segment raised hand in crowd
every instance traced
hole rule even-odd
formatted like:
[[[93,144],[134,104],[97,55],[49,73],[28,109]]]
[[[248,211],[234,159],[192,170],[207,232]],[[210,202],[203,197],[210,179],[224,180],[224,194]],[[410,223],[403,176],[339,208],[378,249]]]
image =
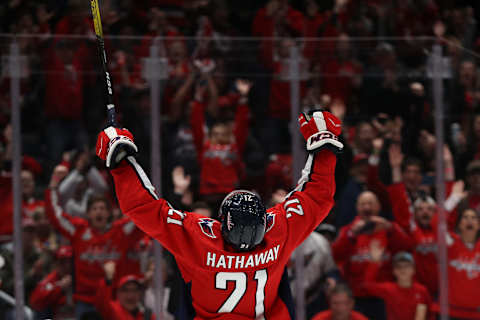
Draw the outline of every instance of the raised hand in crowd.
[[[116,263],[113,261],[109,261],[103,264],[103,269],[105,273],[105,276],[107,280],[112,281],[115,275],[116,267]]]
[[[389,160],[392,172],[392,182],[394,183],[398,183],[402,181],[402,173],[401,166],[404,158],[404,154],[402,152],[401,147],[399,144],[393,143],[395,144],[391,144],[388,150]]]

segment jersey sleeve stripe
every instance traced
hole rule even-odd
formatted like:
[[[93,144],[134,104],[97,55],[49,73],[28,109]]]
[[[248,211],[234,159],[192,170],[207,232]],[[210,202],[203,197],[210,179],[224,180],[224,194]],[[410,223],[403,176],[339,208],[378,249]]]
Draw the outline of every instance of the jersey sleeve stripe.
[[[62,208],[59,206],[58,201],[58,195],[56,191],[52,191],[51,194],[51,200],[55,215],[61,227],[65,229],[69,234],[74,235],[76,231],[75,226],[67,219],[63,216],[62,212]]]
[[[142,168],[133,156],[128,156],[126,160],[131,165],[145,190],[156,200],[160,199],[159,198],[155,192],[155,188],[152,184]]]
[[[313,154],[309,154],[306,162],[305,166],[302,171],[302,175],[298,181],[296,188],[287,196],[287,198],[293,193],[297,191],[304,191],[306,185],[310,180],[311,182],[311,175],[314,162],[315,155]]]

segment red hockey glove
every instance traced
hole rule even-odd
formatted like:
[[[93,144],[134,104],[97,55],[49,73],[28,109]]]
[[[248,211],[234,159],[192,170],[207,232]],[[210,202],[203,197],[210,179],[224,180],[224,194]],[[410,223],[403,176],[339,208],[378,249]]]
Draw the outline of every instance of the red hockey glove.
[[[341,132],[341,121],[330,112],[318,110],[314,110],[306,114],[304,113],[300,114],[299,118],[300,130],[302,134],[307,142],[306,146],[308,151],[315,152],[327,147],[336,153],[340,153],[343,148],[343,144],[337,139]]]
[[[114,168],[128,155],[133,155],[139,151],[133,140],[133,135],[126,129],[115,128],[110,126],[99,133],[96,145],[96,152],[97,156],[106,161],[106,166]]]

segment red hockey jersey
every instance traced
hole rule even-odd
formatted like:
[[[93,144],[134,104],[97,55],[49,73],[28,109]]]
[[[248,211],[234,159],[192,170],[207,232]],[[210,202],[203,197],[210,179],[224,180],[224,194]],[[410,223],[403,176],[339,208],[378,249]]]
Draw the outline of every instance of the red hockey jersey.
[[[334,176],[336,156],[327,149],[309,157],[298,186],[283,203],[267,210],[267,230],[263,242],[253,250],[248,252],[235,252],[226,245],[221,235],[221,225],[218,221],[193,213],[180,212],[174,209],[164,200],[158,198],[152,185],[144,172],[133,157],[129,157],[117,168],[111,171],[114,178],[115,186],[121,209],[127,215],[145,232],[156,239],[174,255],[184,280],[191,285],[191,294],[196,315],[195,319],[227,319],[231,320],[250,319],[293,319],[289,307],[284,301],[280,284],[285,267],[293,250],[302,242],[327,215],[333,205],[333,199],[335,188]]]
[[[46,208],[47,216],[56,229],[64,236],[70,240],[73,250],[73,254],[75,269],[75,280],[74,299],[89,303],[93,303],[95,293],[98,285],[98,281],[104,277],[103,264],[108,261],[119,261],[124,253],[128,251],[128,248],[122,247],[130,244],[127,238],[134,239],[138,239],[138,233],[142,233],[128,218],[124,218],[113,223],[110,229],[104,233],[100,233],[95,229],[90,226],[87,220],[80,218],[72,217],[63,211],[59,204],[58,193],[54,190],[47,190],[45,194]]]

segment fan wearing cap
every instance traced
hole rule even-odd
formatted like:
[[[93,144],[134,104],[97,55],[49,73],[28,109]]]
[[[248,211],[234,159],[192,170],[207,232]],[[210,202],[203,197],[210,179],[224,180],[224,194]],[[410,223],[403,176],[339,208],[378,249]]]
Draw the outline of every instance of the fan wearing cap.
[[[375,263],[370,265],[366,272],[367,281],[362,284],[364,289],[370,294],[377,297],[382,298],[385,302],[388,320],[397,320],[412,319],[419,320],[432,319],[432,314],[429,314],[431,299],[427,289],[422,285],[414,281],[415,269],[415,262],[413,256],[409,253],[404,251],[396,253],[392,260],[392,271],[396,281],[394,282],[375,282],[384,252],[384,247],[379,243],[373,243],[370,248],[370,255]]]
[[[329,112],[315,110],[308,114],[301,114],[299,118],[300,129],[307,142],[308,159],[298,186],[286,196],[285,201],[267,210],[257,194],[244,190],[233,191],[223,201],[220,208],[219,221],[194,213],[177,211],[169,203],[158,197],[153,186],[136,160],[132,134],[128,130],[110,127],[101,132],[97,141],[97,155],[106,160],[114,179],[115,188],[122,212],[130,217],[146,233],[156,239],[174,255],[184,280],[188,284],[196,319],[238,320],[245,319],[293,319],[293,303],[288,286],[285,267],[293,250],[303,242],[328,214],[334,204],[336,152],[342,151],[343,145],[338,139],[341,129],[341,122]]]
[[[47,318],[61,318],[64,316],[72,316],[73,310],[73,305],[71,299],[71,295],[73,290],[72,285],[72,273],[73,269],[72,260],[72,248],[69,246],[61,246],[57,251],[55,255],[56,261],[52,272],[40,281],[30,296],[30,305],[36,313],[37,317],[42,319]]]
[[[105,278],[99,281],[95,299],[95,304],[96,308],[101,315],[103,319],[128,320],[135,320],[156,319],[151,311],[141,304],[144,289],[141,276],[132,274],[126,275],[120,278],[116,286],[115,295],[112,281],[115,275],[116,263],[111,260],[103,265],[105,274]]]

